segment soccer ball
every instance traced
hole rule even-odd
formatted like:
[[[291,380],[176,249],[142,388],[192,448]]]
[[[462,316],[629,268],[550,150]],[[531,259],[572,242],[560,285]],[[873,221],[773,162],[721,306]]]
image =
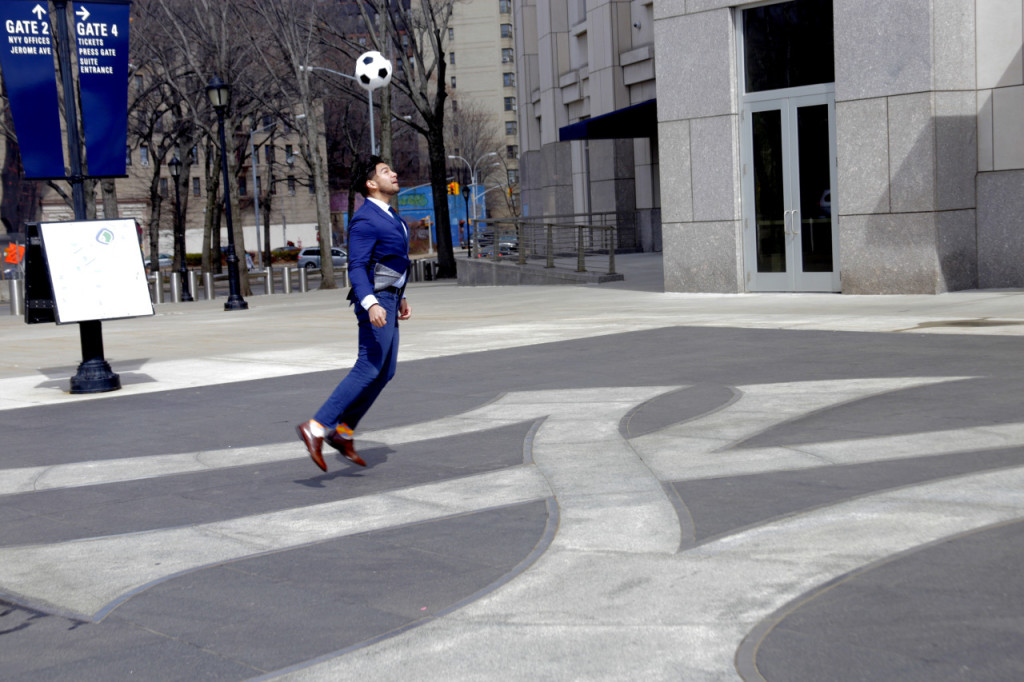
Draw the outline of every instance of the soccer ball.
[[[380,52],[372,51],[360,55],[356,61],[355,74],[360,86],[370,91],[386,86],[390,83],[392,76],[392,64]]]

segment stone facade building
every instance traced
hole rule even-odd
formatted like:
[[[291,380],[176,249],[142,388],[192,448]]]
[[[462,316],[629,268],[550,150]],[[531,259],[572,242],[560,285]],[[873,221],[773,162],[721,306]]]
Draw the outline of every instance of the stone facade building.
[[[1024,1],[1015,0],[791,0],[787,2],[738,4],[733,0],[525,0],[516,11],[521,59],[521,106],[523,196],[530,215],[659,208],[666,291],[707,292],[794,291],[861,293],[937,293],[962,289],[1024,286]],[[656,123],[634,106],[656,98]]]

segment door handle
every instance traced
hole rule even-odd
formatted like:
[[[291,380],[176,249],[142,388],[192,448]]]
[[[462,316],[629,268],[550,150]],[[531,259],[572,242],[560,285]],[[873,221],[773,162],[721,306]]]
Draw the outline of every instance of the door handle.
[[[786,235],[799,236],[800,234],[798,218],[797,219],[798,210],[788,210],[784,212],[784,232]]]

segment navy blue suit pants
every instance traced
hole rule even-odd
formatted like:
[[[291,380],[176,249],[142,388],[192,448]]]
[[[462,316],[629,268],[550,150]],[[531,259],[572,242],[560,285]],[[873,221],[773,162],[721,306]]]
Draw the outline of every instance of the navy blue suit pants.
[[[387,324],[377,329],[370,322],[368,313],[358,302],[354,304],[358,325],[359,347],[356,363],[313,418],[329,430],[342,423],[354,429],[396,372],[399,341],[398,318],[401,297],[397,292],[382,291],[374,294],[387,313]]]

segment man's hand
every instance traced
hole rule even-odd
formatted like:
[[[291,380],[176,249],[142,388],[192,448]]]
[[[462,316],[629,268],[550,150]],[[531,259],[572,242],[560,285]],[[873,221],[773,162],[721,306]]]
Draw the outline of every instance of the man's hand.
[[[402,298],[400,302],[398,320],[406,320],[410,318],[411,314],[411,308],[405,298]]]
[[[387,314],[385,309],[378,303],[374,303],[368,311],[369,319],[372,325],[379,328],[385,326],[387,322]]]

